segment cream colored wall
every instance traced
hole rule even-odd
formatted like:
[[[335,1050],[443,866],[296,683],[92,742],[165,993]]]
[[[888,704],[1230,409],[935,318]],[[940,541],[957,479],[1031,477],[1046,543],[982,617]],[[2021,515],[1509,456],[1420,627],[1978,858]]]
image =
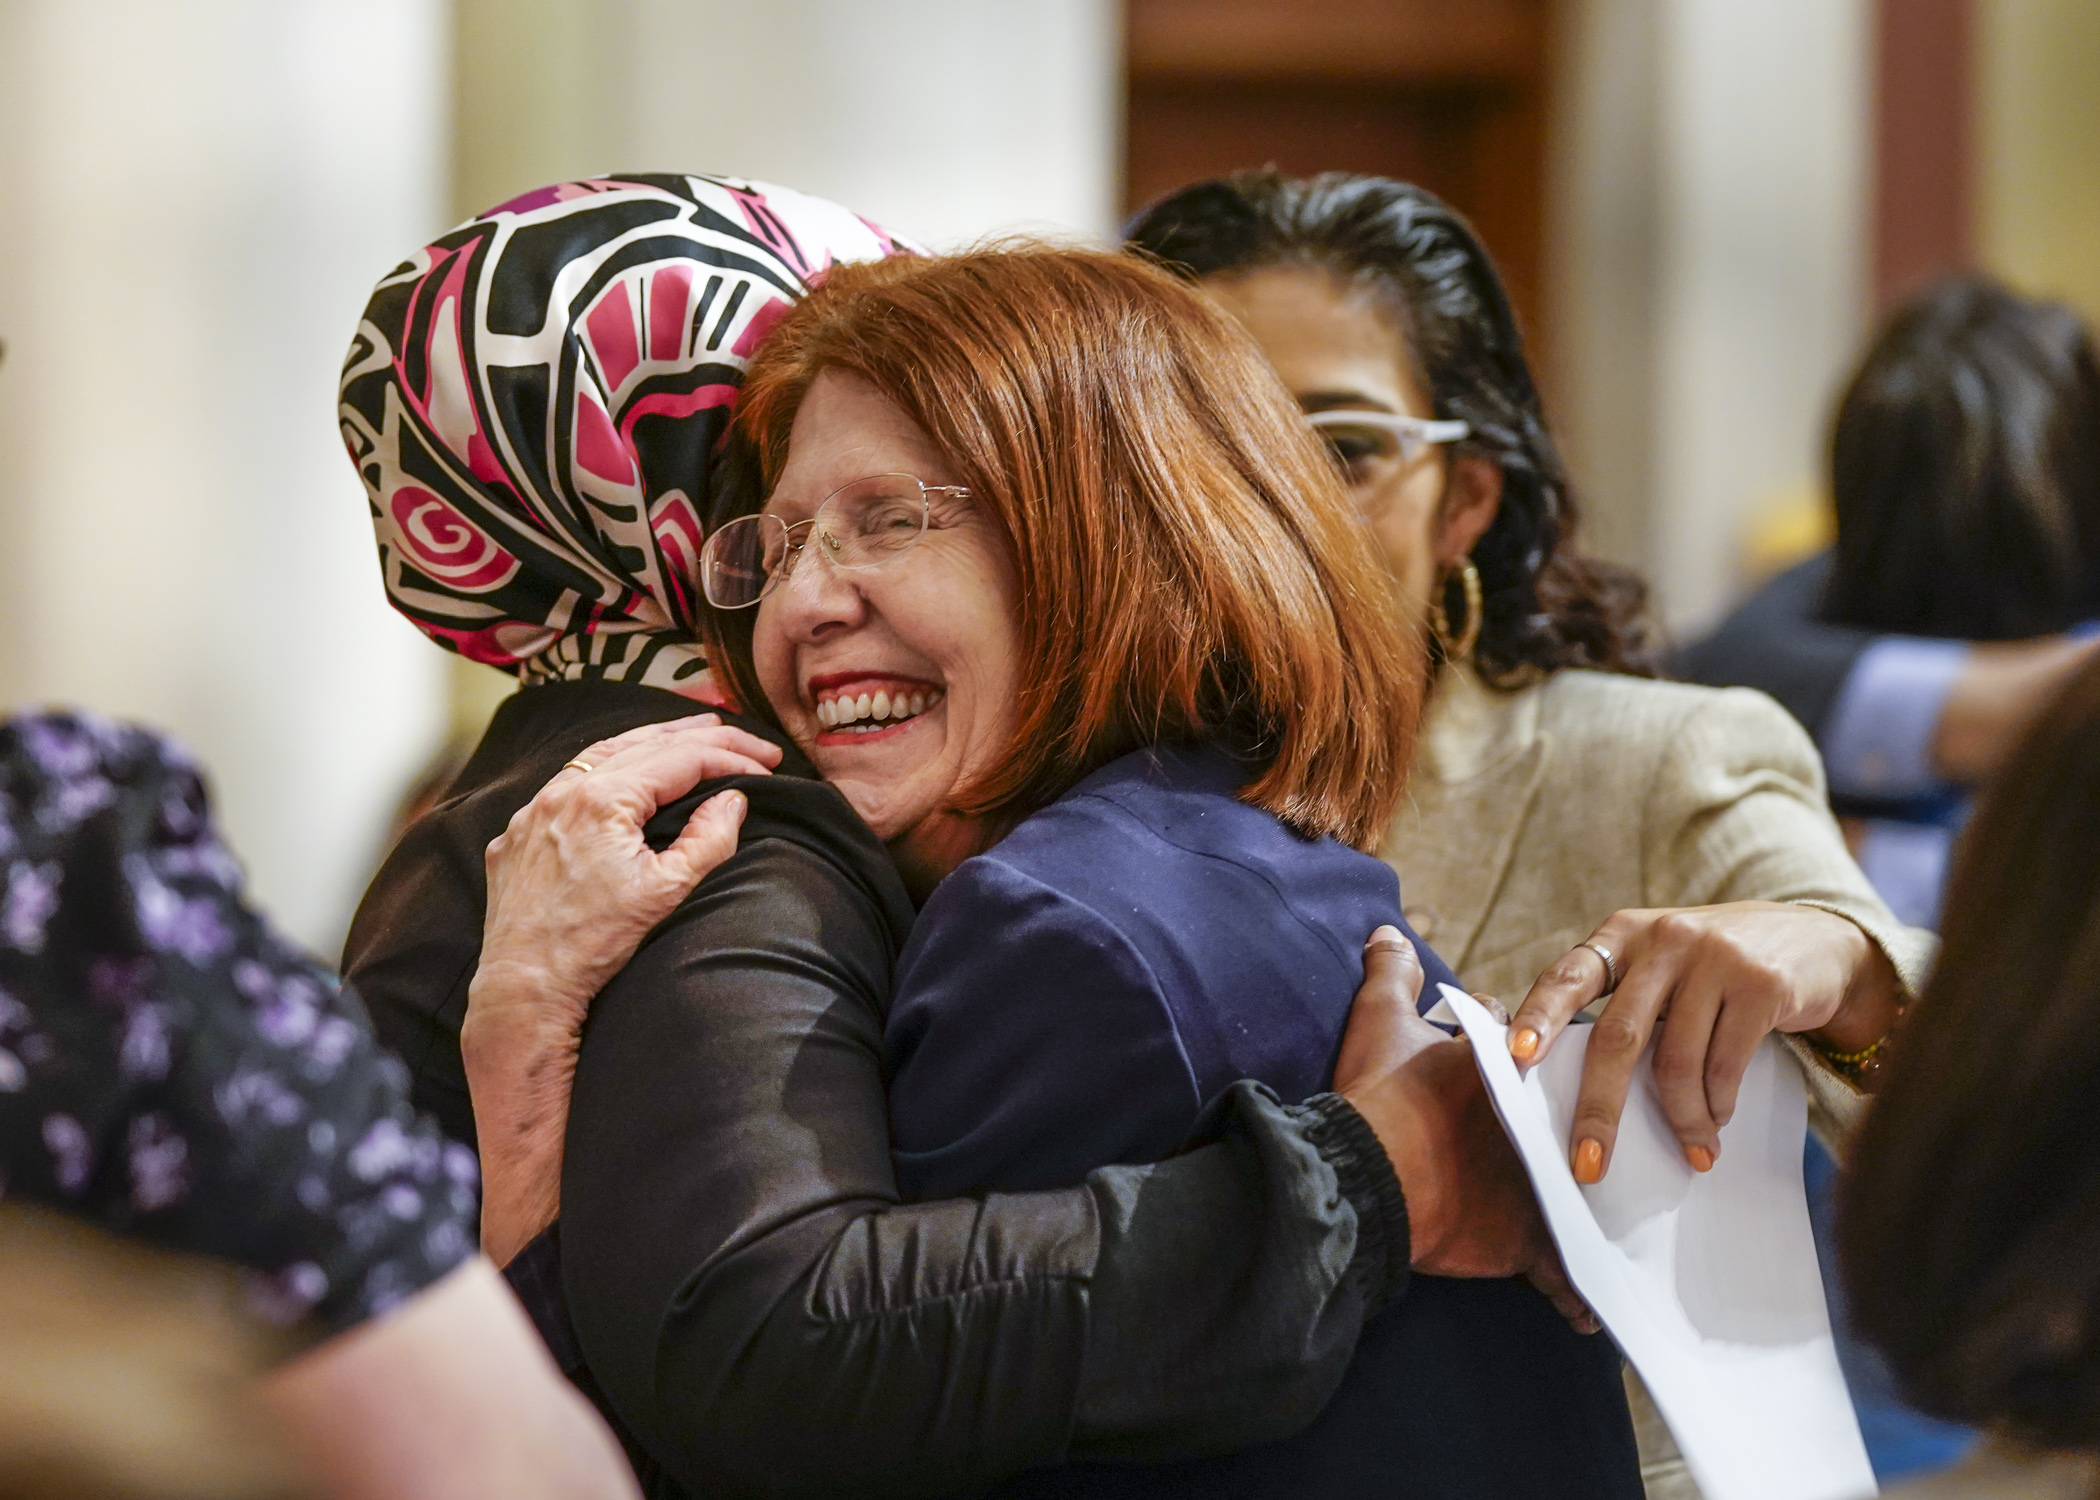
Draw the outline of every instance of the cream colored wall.
[[[1562,87],[1556,103],[1552,234],[1560,426],[1601,550],[1643,569],[1652,581],[1659,618],[1679,636],[1697,632],[1728,607],[1745,581],[1745,543],[1762,519],[1815,484],[1828,405],[1857,348],[1865,314],[1870,82],[1869,0],[1571,0]]]
[[[373,281],[442,222],[444,12],[430,0],[0,0],[0,335],[10,347],[0,371],[0,706],[75,703],[174,729],[212,769],[222,821],[263,903],[298,937],[331,957],[401,792],[435,741],[443,712],[443,673],[434,652],[384,605],[365,500],[336,433],[335,377]]]
[[[2092,0],[1980,0],[1978,46],[1979,124],[1978,239],[1982,262],[2026,291],[2066,298],[2100,323],[2100,4]]]
[[[526,189],[569,176],[640,170],[721,172],[756,177],[835,199],[905,235],[938,247],[954,246],[1005,228],[1104,237],[1113,232],[1120,149],[1120,10],[1116,0],[1034,0],[1026,5],[957,0],[575,0],[455,0],[454,211],[461,219]],[[460,661],[452,667],[455,730],[473,736],[511,683],[493,670]]]
[[[1112,230],[1118,160],[1120,11],[1114,0],[1045,0],[1025,5],[984,4],[981,0],[765,0],[457,0],[457,202],[463,214],[559,176],[620,170],[735,172],[835,198],[925,243],[948,246],[1003,228],[1034,227],[1104,236]]]

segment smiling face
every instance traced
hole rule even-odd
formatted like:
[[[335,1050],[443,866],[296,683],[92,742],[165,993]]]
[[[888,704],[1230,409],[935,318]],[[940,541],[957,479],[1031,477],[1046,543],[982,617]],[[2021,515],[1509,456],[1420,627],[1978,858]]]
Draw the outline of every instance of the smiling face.
[[[934,495],[926,533],[906,551],[875,569],[835,568],[812,544],[757,609],[751,652],[760,684],[787,732],[895,853],[909,880],[923,888],[984,842],[980,826],[947,810],[957,791],[991,766],[1011,738],[1016,716],[1016,582],[1008,546],[991,522],[966,498]],[[790,526],[810,519],[829,496],[868,475],[903,473],[936,487],[961,482],[924,431],[865,380],[844,370],[826,369],[814,379],[795,416],[785,465],[765,509]],[[794,531],[796,542],[809,540],[813,527]]]
[[[1204,289],[1250,332],[1304,411],[1361,410],[1433,419],[1438,415],[1416,376],[1406,339],[1371,293],[1320,269],[1276,266],[1204,279]],[[1493,518],[1500,493],[1500,470],[1484,459],[1452,456],[1443,446],[1430,445],[1407,464],[1348,487],[1384,563],[1412,600],[1426,602],[1439,574],[1462,561]]]

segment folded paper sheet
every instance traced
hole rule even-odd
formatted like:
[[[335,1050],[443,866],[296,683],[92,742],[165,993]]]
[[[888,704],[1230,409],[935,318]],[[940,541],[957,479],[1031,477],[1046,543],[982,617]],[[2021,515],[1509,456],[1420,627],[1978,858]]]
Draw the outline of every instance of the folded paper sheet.
[[[1648,1058],[1639,1066],[1604,1182],[1578,1186],[1568,1166],[1571,1123],[1589,1027],[1570,1027],[1542,1063],[1521,1077],[1507,1051],[1506,1028],[1467,995],[1444,985],[1442,998],[1471,1040],[1496,1107],[1529,1172],[1570,1277],[1642,1377],[1708,1500],[1850,1500],[1878,1492],[1833,1345],[1807,1213],[1801,1170],[1806,1123],[1805,1092],[1796,1062],[1769,1037],[1746,1071],[1734,1116],[1721,1133],[1722,1153],[1712,1172],[1698,1175],[1685,1164],[1656,1099]]]

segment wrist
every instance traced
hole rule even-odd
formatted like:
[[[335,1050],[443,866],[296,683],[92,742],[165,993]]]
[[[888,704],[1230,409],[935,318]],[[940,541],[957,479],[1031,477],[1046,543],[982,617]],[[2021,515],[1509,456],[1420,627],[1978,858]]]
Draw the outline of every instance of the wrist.
[[[515,1039],[542,1033],[553,1037],[578,1034],[596,989],[585,990],[573,978],[538,965],[502,960],[485,960],[479,965],[469,987],[463,1030],[477,1025],[487,1033]]]
[[[1438,1146],[1441,1136],[1416,1092],[1399,1075],[1386,1075],[1373,1084],[1341,1095],[1365,1119],[1384,1151],[1398,1183],[1409,1229],[1409,1257],[1416,1266],[1435,1256],[1451,1221],[1450,1163]]]
[[[1371,1123],[1343,1094],[1330,1093],[1310,1098],[1304,1107],[1312,1118],[1305,1135],[1334,1172],[1341,1195],[1357,1213],[1356,1263],[1363,1271],[1369,1311],[1376,1312],[1403,1289],[1411,1270],[1411,1228],[1404,1193],[1387,1148]]]
[[[1823,1051],[1848,1054],[1871,1048],[1887,1036],[1901,1014],[1903,1002],[1902,983],[1886,953],[1862,932],[1866,950],[1830,1020],[1807,1034]]]
[[[477,1008],[471,998],[460,1030],[462,1056],[471,1071],[477,1063],[509,1067],[528,1059],[565,1056],[573,1058],[580,1046],[580,1016],[573,1019],[565,1013],[551,1013],[536,1006],[496,1006]]]

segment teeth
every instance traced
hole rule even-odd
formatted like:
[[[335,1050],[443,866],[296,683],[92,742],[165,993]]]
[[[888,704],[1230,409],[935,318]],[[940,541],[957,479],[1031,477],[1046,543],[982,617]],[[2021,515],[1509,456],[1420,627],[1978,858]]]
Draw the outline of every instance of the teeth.
[[[893,691],[884,689],[856,696],[848,695],[818,700],[815,710],[816,719],[823,728],[844,728],[858,725],[871,730],[886,720],[902,721],[925,712],[930,703],[940,702],[940,693],[900,688]]]

